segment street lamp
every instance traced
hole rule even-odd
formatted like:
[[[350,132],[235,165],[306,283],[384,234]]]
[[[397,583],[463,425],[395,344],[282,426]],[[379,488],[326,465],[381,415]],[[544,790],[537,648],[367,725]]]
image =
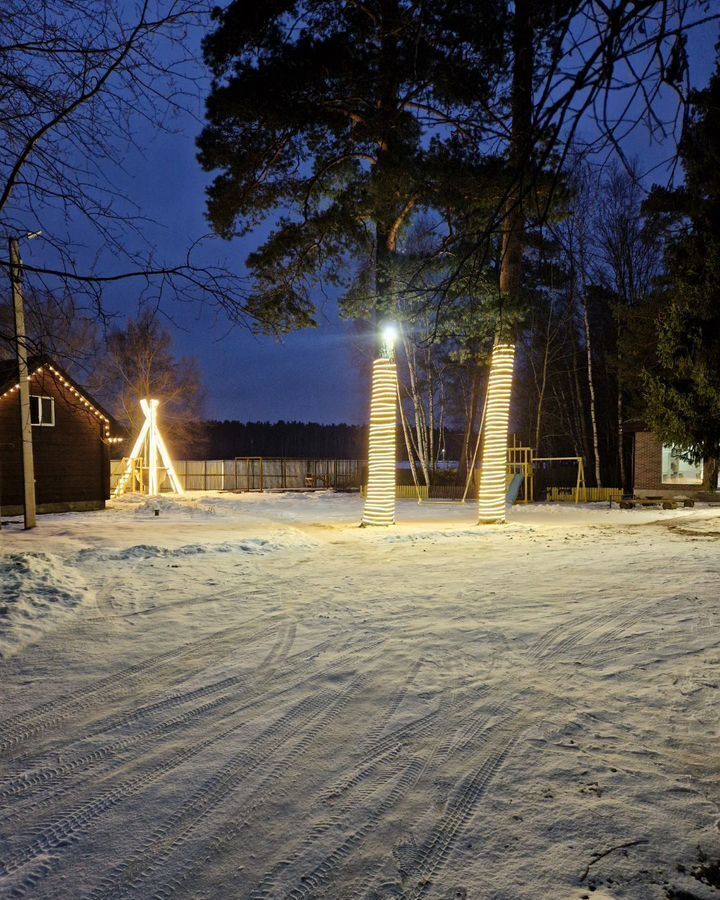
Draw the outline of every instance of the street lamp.
[[[394,524],[396,484],[396,431],[397,373],[394,348],[398,337],[398,329],[393,323],[387,323],[381,330],[382,343],[379,356],[373,363],[371,406],[370,415],[368,462],[368,485],[361,525],[389,525]]]

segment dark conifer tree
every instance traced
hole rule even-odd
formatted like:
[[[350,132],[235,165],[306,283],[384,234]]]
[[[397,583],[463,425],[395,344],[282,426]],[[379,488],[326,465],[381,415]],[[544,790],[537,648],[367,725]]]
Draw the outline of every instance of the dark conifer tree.
[[[279,0],[255,6],[236,0],[217,16],[219,26],[205,41],[203,52],[216,77],[207,106],[208,123],[199,140],[201,164],[208,170],[221,170],[209,190],[208,210],[213,229],[227,237],[247,230],[265,219],[276,220],[270,236],[248,261],[256,286],[250,309],[270,328],[281,331],[314,323],[313,289],[320,282],[350,291],[354,314],[395,312],[395,258],[401,233],[417,210],[437,205],[437,192],[453,171],[462,172],[465,184],[479,185],[477,161],[467,149],[480,147],[495,74],[504,54],[503,3],[462,0],[368,0],[362,3]]]
[[[691,95],[691,112],[679,149],[681,163],[685,174],[685,185],[675,190],[654,189],[648,201],[648,210],[664,220],[670,232],[666,254],[667,277],[663,286],[658,322],[658,367],[646,376],[648,422],[665,442],[682,449],[691,462],[705,461],[705,485],[712,490],[717,486],[718,458],[720,454],[720,68],[719,64],[708,87]]]

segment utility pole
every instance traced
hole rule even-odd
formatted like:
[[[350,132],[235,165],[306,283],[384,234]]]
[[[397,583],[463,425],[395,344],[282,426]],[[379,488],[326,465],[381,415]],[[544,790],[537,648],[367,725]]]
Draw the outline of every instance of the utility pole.
[[[10,273],[13,301],[16,351],[18,366],[19,400],[22,444],[22,465],[24,489],[24,524],[26,530],[36,526],[36,503],[30,402],[29,377],[27,359],[27,345],[22,288],[22,275],[19,242],[16,237],[10,237],[9,241]]]

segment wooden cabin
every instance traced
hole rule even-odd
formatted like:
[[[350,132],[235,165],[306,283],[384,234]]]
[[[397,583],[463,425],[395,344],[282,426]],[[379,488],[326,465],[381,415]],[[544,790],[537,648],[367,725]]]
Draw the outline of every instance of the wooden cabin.
[[[109,446],[116,441],[117,426],[111,416],[55,362],[45,355],[29,359],[32,434],[37,513],[102,509],[110,495],[110,461]],[[0,361],[0,514],[5,515],[20,515],[23,510],[22,452],[17,363],[12,361]]]

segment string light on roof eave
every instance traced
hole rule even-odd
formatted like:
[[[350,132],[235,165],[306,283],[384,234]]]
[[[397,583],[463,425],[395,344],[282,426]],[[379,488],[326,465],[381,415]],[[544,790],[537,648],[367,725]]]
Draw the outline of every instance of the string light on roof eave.
[[[109,438],[110,432],[110,419],[102,413],[51,365],[47,364],[48,368],[53,374],[70,392],[80,399],[83,403],[104,425],[105,438]],[[19,390],[20,385],[16,384],[0,395],[0,401],[13,392]],[[41,366],[28,375],[28,380],[32,379],[35,375],[41,373],[43,367]],[[117,439],[110,439],[114,442],[118,442],[124,439],[122,437]]]

